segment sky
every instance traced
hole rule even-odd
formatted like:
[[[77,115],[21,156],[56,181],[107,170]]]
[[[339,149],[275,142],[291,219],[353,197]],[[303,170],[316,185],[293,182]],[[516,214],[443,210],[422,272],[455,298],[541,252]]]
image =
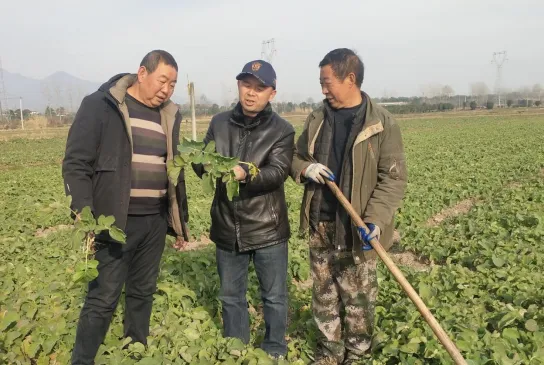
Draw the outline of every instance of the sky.
[[[5,70],[35,78],[43,78],[57,71],[64,71],[83,79],[102,83],[119,72],[135,72],[143,56],[152,49],[165,49],[175,57],[179,66],[179,84],[174,95],[186,100],[187,78],[194,82],[197,95],[205,94],[208,98],[221,104],[236,97],[236,76],[246,62],[261,58],[262,41],[274,38],[277,51],[272,61],[278,76],[278,101],[302,101],[308,99],[321,100],[318,64],[328,51],[342,47],[354,49],[365,63],[365,78],[362,88],[372,96],[420,96],[426,84],[451,85],[456,94],[470,93],[470,83],[483,81],[493,90],[496,77],[496,66],[491,63],[493,52],[507,50],[508,60],[503,66],[502,87],[515,89],[539,83],[544,84],[544,0],[495,1],[481,0],[414,0],[410,1],[392,0],[337,0],[333,1],[280,0],[268,1],[178,0],[111,0],[79,1],[57,0],[0,0],[0,55]]]

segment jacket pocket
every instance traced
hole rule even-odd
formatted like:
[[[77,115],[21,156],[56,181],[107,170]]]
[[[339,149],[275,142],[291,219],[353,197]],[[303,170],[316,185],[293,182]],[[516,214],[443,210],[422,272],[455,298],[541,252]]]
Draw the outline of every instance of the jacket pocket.
[[[104,172],[113,172],[117,171],[116,167],[98,167],[96,168],[95,169],[95,173]]]
[[[95,201],[95,205],[99,200],[103,206],[104,204],[110,206],[113,202],[116,183],[118,180],[116,162],[117,164],[117,157],[106,157],[99,160],[94,170],[94,173],[92,178],[93,196],[93,200]]]
[[[118,156],[99,156],[98,160],[94,169],[94,173],[101,172],[113,172],[117,171]]]

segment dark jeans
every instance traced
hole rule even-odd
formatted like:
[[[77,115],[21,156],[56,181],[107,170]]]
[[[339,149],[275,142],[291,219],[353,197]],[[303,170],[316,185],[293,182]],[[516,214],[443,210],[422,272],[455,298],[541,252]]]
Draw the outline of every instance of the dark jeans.
[[[151,215],[139,216],[129,216],[125,232],[127,236],[127,244],[97,242],[98,277],[90,283],[84,305],[81,311],[77,331],[75,345],[72,356],[72,364],[93,364],[97,352],[105,337],[124,285],[125,283],[125,304],[124,333],[125,337],[131,337],[134,342],[140,342],[146,344],[146,338],[149,334],[149,325],[160,261],[164,248],[167,229],[167,217],[165,213]]]
[[[221,285],[219,297],[222,303],[222,312],[224,328],[224,336],[239,338],[245,343],[249,342],[250,335],[248,307],[246,296],[248,281],[248,270],[250,261],[253,260],[260,285],[261,295],[263,301],[266,329],[265,338],[260,348],[272,355],[285,355],[287,351],[285,336],[287,321],[288,299],[287,280],[288,247],[286,242],[281,244],[243,253],[217,248],[216,253],[218,271]]]

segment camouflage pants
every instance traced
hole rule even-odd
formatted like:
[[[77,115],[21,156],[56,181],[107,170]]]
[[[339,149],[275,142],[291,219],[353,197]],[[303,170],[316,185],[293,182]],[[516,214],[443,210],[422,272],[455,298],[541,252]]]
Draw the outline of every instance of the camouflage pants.
[[[351,251],[339,251],[335,249],[334,245],[335,226],[334,222],[320,222],[317,231],[312,234],[310,240],[310,260],[313,283],[312,304],[313,317],[319,329],[317,357],[329,357],[335,359],[340,365],[345,358],[358,358],[370,349],[374,322],[374,312],[377,293],[376,259],[366,261],[356,265],[353,258]],[[343,322],[341,316],[342,309],[344,313]]]

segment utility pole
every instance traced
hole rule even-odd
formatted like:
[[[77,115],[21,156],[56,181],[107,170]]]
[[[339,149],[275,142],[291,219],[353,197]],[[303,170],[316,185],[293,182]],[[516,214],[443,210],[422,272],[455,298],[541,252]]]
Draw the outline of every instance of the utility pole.
[[[195,93],[194,84],[193,82],[189,82],[189,79],[187,75],[188,81],[188,91],[190,102],[191,111],[192,125],[192,137],[193,141],[196,141],[197,134],[196,133],[196,121],[195,100]]]
[[[495,91],[498,95],[498,106],[500,109],[501,105],[501,89],[502,67],[505,62],[509,60],[507,58],[507,54],[506,50],[501,52],[494,52],[493,55],[493,60],[490,62],[496,64],[497,68],[497,71],[495,87]]]
[[[270,63],[272,63],[274,57],[276,53],[275,43],[275,39],[273,37],[272,39],[266,40],[262,42],[262,44],[261,59],[262,59]]]
[[[20,97],[20,110],[21,126],[22,130],[24,130],[24,125],[23,110],[22,97]]]

